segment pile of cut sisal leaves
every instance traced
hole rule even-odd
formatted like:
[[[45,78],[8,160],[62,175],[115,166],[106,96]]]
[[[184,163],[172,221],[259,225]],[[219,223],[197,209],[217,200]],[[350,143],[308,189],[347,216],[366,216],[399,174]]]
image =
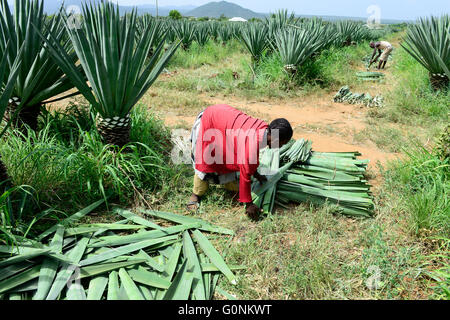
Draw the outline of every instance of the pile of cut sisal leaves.
[[[325,153],[312,151],[312,143],[302,139],[296,141],[292,140],[286,145],[279,149],[267,149],[261,150],[260,159],[260,173],[269,176],[268,182],[262,185],[255,182],[252,188],[254,203],[260,206],[266,214],[272,214],[275,204],[284,207],[290,202],[298,203],[307,202],[319,205],[330,203],[335,205],[340,213],[350,216],[359,217],[370,217],[375,212],[369,185],[364,177],[369,160],[357,160],[361,154],[357,152]]]
[[[384,103],[384,99],[382,95],[377,95],[373,97],[368,93],[355,93],[351,92],[349,86],[343,86],[336,94],[333,99],[334,102],[340,103],[345,102],[351,104],[360,104],[364,105],[368,107],[382,107]]]
[[[240,266],[228,266],[209,240],[207,234],[212,233],[233,235],[233,231],[216,226],[202,220],[186,216],[148,210],[140,210],[154,219],[149,220],[129,211],[117,208],[112,211],[124,218],[120,222],[104,224],[73,224],[88,213],[100,203],[95,203],[44,232],[34,240],[25,240],[14,246],[0,246],[0,295],[2,299],[67,300],[145,300],[160,299],[165,300],[212,299],[216,290],[229,299],[234,298],[217,286],[219,278],[222,274],[232,283],[236,285],[237,279],[232,270],[244,269]]]

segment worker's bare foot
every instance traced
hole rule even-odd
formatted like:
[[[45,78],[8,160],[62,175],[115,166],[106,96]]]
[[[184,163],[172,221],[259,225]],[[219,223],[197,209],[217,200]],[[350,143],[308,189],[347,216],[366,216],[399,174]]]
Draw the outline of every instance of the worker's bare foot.
[[[194,194],[192,194],[189,200],[189,202],[186,207],[187,210],[191,212],[195,212],[197,211],[199,207],[200,197]]]

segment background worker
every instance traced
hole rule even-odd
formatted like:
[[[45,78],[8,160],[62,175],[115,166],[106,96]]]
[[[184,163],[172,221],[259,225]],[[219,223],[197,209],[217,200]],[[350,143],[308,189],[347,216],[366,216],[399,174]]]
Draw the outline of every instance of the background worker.
[[[393,49],[393,47],[389,42],[385,41],[381,41],[377,42],[372,42],[370,43],[370,47],[374,49],[374,51],[369,65],[368,68],[380,58],[380,62],[378,68],[379,69],[384,69],[387,62],[388,58],[391,53]],[[374,58],[377,53],[377,49],[378,51],[378,55],[374,60]]]

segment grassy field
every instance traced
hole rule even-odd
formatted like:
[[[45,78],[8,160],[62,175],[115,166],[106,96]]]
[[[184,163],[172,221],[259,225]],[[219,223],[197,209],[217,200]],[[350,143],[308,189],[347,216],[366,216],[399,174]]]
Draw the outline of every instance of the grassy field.
[[[448,165],[427,151],[433,146],[433,138],[439,135],[448,121],[448,93],[434,93],[429,85],[426,71],[411,58],[399,45],[402,35],[395,34],[389,39],[397,48],[388,66],[386,82],[381,84],[363,83],[355,79],[354,72],[363,69],[362,57],[370,53],[367,43],[352,47],[328,50],[318,58],[314,67],[308,65],[311,78],[298,80],[302,85],[294,84],[282,73],[275,56],[263,61],[255,77],[249,67],[249,59],[238,45],[233,43],[222,57],[214,51],[222,48],[209,47],[206,52],[178,53],[168,69],[174,76],[160,82],[150,95],[162,96],[177,95],[173,106],[154,100],[153,110],[172,111],[180,115],[192,115],[204,108],[210,96],[219,96],[225,104],[229,98],[236,100],[277,101],[319,95],[329,95],[343,85],[350,85],[360,92],[382,93],[386,98],[386,107],[374,110],[364,110],[366,127],[352,135],[357,144],[370,140],[380,149],[398,153],[399,160],[384,163],[378,168],[383,182],[376,187],[377,214],[374,219],[361,220],[349,219],[333,214],[332,208],[317,208],[306,205],[295,207],[288,211],[281,209],[271,218],[259,223],[251,223],[229,193],[215,187],[203,203],[199,216],[222,226],[236,230],[237,234],[233,239],[216,240],[230,262],[247,265],[248,269],[241,273],[242,282],[236,287],[222,283],[227,290],[241,299],[415,299],[444,298],[448,292],[448,236],[449,232]],[[183,206],[191,191],[191,175],[172,193],[170,203],[163,203],[157,208],[183,213]],[[444,272],[435,279],[431,272],[438,269]],[[220,64],[209,64],[211,58],[222,59]],[[240,75],[239,80],[232,77],[233,71]],[[291,91],[288,85],[295,85]]]
[[[246,269],[239,272],[239,281],[236,287],[223,280],[219,286],[240,299],[446,299],[450,298],[449,236],[450,232],[449,163],[435,149],[435,141],[449,122],[450,92],[434,92],[430,86],[426,70],[410,57],[400,45],[404,33],[394,33],[387,38],[396,48],[385,72],[385,81],[378,83],[359,81],[354,72],[365,70],[363,59],[372,53],[367,42],[342,48],[331,47],[301,67],[302,71],[292,79],[283,69],[283,63],[278,55],[264,55],[257,68],[252,68],[251,59],[244,46],[236,40],[224,44],[211,41],[204,47],[193,44],[188,51],[178,50],[163,73],[132,112],[131,144],[127,152],[112,152],[111,148],[102,144],[94,125],[94,117],[86,100],[79,98],[53,105],[50,112],[41,118],[39,132],[22,136],[16,131],[3,138],[0,153],[15,184],[23,187],[13,191],[22,196],[24,192],[37,200],[31,212],[41,213],[41,229],[77,208],[82,208],[100,198],[109,198],[111,203],[133,208],[144,207],[182,214],[187,214],[184,208],[192,189],[192,166],[170,164],[170,129],[181,128],[189,130],[197,113],[209,105],[217,102],[228,103],[266,121],[276,117],[318,118],[314,121],[297,122],[296,137],[309,137],[320,149],[332,145],[340,151],[341,146],[363,151],[363,156],[377,155],[379,159],[370,166],[368,179],[373,185],[376,213],[373,219],[353,219],[337,214],[332,206],[319,207],[307,204],[292,206],[289,210],[278,208],[274,215],[256,223],[247,218],[242,207],[231,194],[219,187],[213,187],[202,203],[198,217],[235,231],[235,237],[219,237],[213,240],[228,263],[245,265]],[[334,94],[344,85],[349,85],[353,91],[384,95],[386,105],[381,108],[367,108],[359,106],[340,106],[331,102]],[[121,220],[108,214],[108,208],[103,208],[105,213],[87,218],[87,222]],[[328,113],[322,120],[321,111],[330,112],[330,116],[344,115],[348,121],[328,120]],[[27,230],[30,218],[23,217],[28,223],[16,225],[20,230]],[[6,199],[2,198],[3,209],[8,206]],[[270,112],[260,107],[270,104]],[[330,141],[322,147],[318,140]],[[53,209],[49,212],[44,211],[50,203]]]

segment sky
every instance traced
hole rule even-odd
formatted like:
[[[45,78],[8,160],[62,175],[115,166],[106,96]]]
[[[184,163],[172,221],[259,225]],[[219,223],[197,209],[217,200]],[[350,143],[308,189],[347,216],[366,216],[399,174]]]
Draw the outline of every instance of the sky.
[[[263,13],[274,12],[278,9],[286,9],[293,11],[297,14],[314,15],[326,15],[367,17],[374,13],[367,14],[367,9],[373,5],[378,6],[382,19],[415,19],[418,17],[432,15],[440,15],[445,13],[450,14],[450,0],[339,0],[318,0],[314,1],[308,0],[226,0],[232,2],[254,11]],[[165,6],[178,5],[176,6],[189,5],[199,6],[215,0],[158,0],[159,6]],[[156,0],[114,0],[122,5],[131,5],[154,4]]]

